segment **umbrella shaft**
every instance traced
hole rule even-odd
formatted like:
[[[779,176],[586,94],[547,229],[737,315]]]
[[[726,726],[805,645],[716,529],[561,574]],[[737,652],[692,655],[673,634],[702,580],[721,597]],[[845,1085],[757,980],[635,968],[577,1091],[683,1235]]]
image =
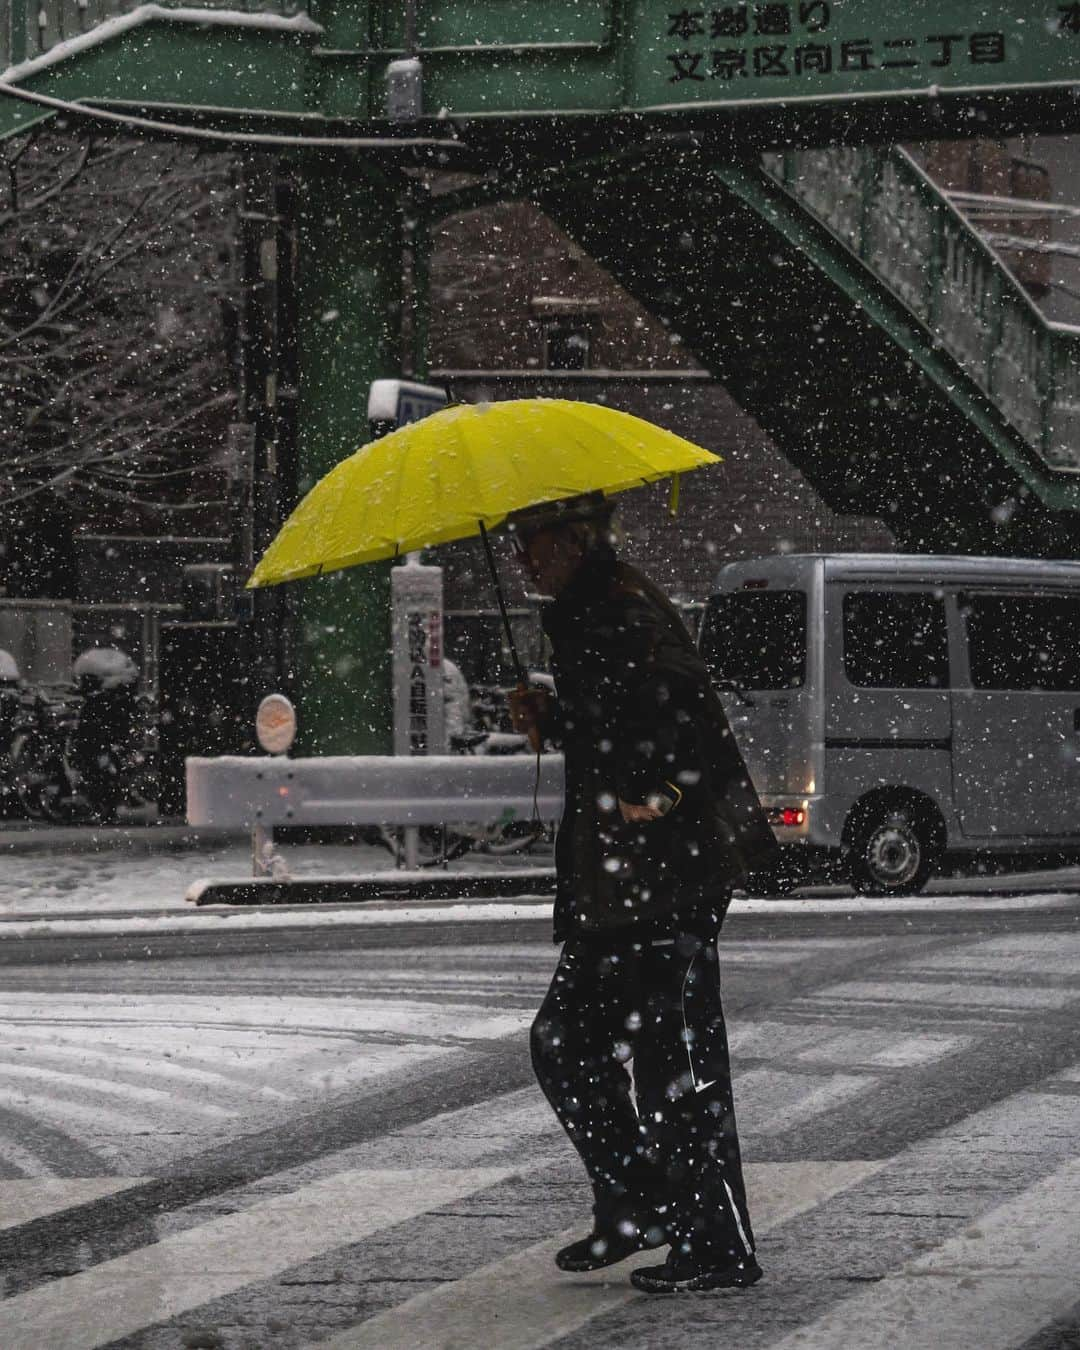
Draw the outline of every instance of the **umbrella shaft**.
[[[509,619],[494,556],[487,531],[482,521],[479,521],[480,531],[493,583],[518,684],[524,686],[528,683],[518,654]]]

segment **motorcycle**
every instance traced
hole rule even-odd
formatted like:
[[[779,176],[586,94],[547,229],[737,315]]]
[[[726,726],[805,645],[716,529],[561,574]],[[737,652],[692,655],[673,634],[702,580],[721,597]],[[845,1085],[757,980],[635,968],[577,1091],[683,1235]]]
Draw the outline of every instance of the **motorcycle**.
[[[89,811],[88,804],[78,795],[77,776],[70,762],[68,747],[78,721],[78,708],[72,691],[62,687],[25,690],[21,696],[9,750],[10,771],[16,795],[24,813],[32,819],[66,823]]]
[[[83,821],[104,824],[115,823],[119,805],[130,798],[145,769],[143,736],[144,708],[134,689],[138,673],[130,658],[113,648],[86,651],[74,664],[75,688],[59,687],[29,691],[23,696],[10,751],[12,774],[19,800],[29,817],[60,823]]]

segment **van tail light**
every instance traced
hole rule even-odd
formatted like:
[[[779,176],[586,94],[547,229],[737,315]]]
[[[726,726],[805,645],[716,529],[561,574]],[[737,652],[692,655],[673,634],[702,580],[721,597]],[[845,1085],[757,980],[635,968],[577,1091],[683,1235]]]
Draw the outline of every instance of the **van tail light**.
[[[806,811],[801,807],[781,807],[770,808],[767,813],[770,824],[792,828],[802,826],[806,820]]]

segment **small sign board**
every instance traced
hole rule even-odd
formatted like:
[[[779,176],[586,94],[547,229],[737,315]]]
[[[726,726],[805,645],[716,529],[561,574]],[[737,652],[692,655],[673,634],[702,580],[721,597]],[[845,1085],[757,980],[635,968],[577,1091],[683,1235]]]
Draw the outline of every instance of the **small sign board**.
[[[423,418],[447,406],[448,396],[445,388],[399,379],[380,379],[372,382],[369,393],[368,408],[368,419],[373,434],[378,435]]]
[[[256,713],[255,728],[257,742],[266,753],[277,755],[288,753],[295,739],[297,728],[296,712],[290,700],[283,695],[275,693],[267,696],[260,703]]]

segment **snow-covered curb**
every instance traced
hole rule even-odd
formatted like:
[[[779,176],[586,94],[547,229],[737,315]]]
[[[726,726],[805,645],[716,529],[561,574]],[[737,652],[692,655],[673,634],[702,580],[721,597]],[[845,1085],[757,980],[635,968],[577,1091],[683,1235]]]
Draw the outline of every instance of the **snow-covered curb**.
[[[101,917],[8,919],[0,921],[0,940],[44,937],[105,936],[124,934],[151,935],[205,931],[214,925],[235,931],[441,923],[551,921],[552,905],[549,897],[533,899],[375,903],[349,907],[319,906],[256,908],[207,907],[195,912],[167,911],[154,915],[122,915]],[[782,918],[805,915],[854,916],[858,915],[1028,912],[1076,907],[1079,898],[1073,893],[1048,892],[1013,896],[937,896],[884,900],[851,897],[771,900],[737,898],[731,905],[730,916],[764,916]]]
[[[552,903],[550,899],[474,902],[431,902],[425,905],[371,906],[343,908],[328,906],[266,909],[207,907],[194,912],[165,912],[158,915],[68,919],[7,920],[0,922],[0,939],[31,937],[133,934],[154,935],[200,931],[217,924],[237,931],[294,928],[388,925],[386,924],[535,920],[551,921]]]

